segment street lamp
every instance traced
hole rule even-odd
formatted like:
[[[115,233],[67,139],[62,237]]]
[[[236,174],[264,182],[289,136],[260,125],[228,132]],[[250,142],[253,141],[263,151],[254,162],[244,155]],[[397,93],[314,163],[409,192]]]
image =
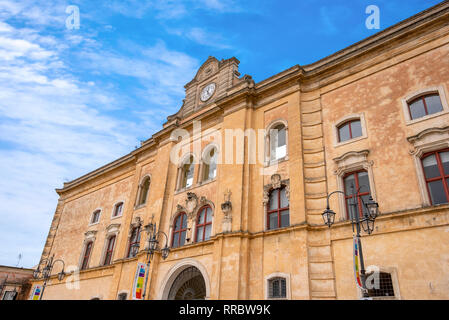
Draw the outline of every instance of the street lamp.
[[[151,260],[155,252],[160,252],[162,257],[164,260],[168,257],[170,250],[168,246],[168,236],[164,232],[160,231],[156,231],[156,223],[150,223],[144,227],[147,234],[147,239],[145,245],[144,250],[147,254],[147,262],[145,280],[143,296],[143,300],[145,300],[149,271]],[[160,234],[164,235],[166,240],[165,245],[161,250],[158,238]],[[139,245],[138,242],[135,247],[138,251]]]
[[[366,286],[365,271],[360,232],[362,228],[367,233],[371,235],[374,230],[374,223],[379,213],[379,207],[378,203],[374,201],[371,194],[366,204],[359,192],[363,186],[360,187],[355,193],[353,184],[351,188],[352,195],[349,203],[350,211],[350,216],[353,232],[355,226],[357,244],[360,256],[361,278],[362,289],[364,297],[368,297]],[[322,214],[324,222],[329,228],[335,223],[335,212],[330,209],[329,202],[329,198],[334,194],[339,193],[346,195],[343,191],[335,191],[327,196],[327,208]],[[358,199],[362,204],[362,219],[356,209],[358,205]]]
[[[54,253],[49,259],[45,259],[41,261],[33,273],[33,277],[36,279],[42,278],[43,280],[44,278],[44,282],[41,294],[40,295],[39,300],[42,300],[42,298],[47,282],[51,276],[51,273],[56,262],[61,262],[63,265],[62,269],[60,273],[58,273],[58,281],[62,281],[66,275],[64,271],[65,265],[64,261],[60,259],[54,260]],[[46,262],[46,263],[45,267],[41,271],[39,267],[41,263],[44,263],[42,262]]]

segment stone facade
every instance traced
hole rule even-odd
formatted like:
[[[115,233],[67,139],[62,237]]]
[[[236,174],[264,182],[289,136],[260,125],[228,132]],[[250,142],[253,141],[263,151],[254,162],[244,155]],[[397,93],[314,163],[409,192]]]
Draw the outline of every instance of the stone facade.
[[[237,59],[218,60],[210,56],[186,88],[186,97],[180,111],[169,118],[161,130],[128,155],[71,182],[57,190],[60,197],[42,257],[54,255],[68,266],[81,267],[88,242],[93,240],[87,268],[79,272],[79,288],[70,289],[54,275],[46,287],[44,299],[116,299],[122,292],[130,300],[137,264],[146,260],[144,249],[146,233],[142,232],[137,257],[127,258],[133,226],[156,222],[159,229],[167,234],[171,246],[175,231],[174,226],[180,213],[187,213],[185,244],[172,249],[166,260],[155,254],[150,266],[147,299],[167,299],[177,277],[191,266],[202,274],[206,299],[268,299],[270,279],[284,278],[286,299],[356,299],[361,296],[353,278],[352,227],[346,216],[345,202],[342,196],[331,197],[330,205],[337,214],[335,225],[331,229],[325,226],[321,215],[326,206],[327,193],[344,188],[343,179],[347,173],[363,169],[367,173],[372,196],[379,203],[381,215],[377,218],[373,234],[362,238],[366,266],[374,266],[390,274],[395,299],[449,299],[449,204],[432,205],[421,165],[421,158],[424,154],[449,148],[449,24],[449,3],[447,1],[311,65],[295,66],[256,84],[249,75],[239,76]],[[267,220],[269,196],[273,190],[284,190],[289,203],[289,222],[287,227],[271,229]],[[407,103],[426,92],[438,93],[444,110],[414,121],[410,117]],[[272,162],[269,155],[269,134],[260,133],[281,123],[286,131],[287,148],[281,160]],[[212,208],[211,237],[205,241],[196,242],[198,215],[205,206]],[[204,179],[204,153],[210,144],[216,144],[220,159],[214,179]],[[358,138],[339,143],[338,126],[352,119],[359,119],[363,132]],[[190,153],[195,158],[192,186],[183,186],[183,161]],[[111,235],[116,237],[111,264],[102,267]],[[137,205],[145,177],[151,179],[146,204]],[[203,88],[213,82],[215,90],[209,99],[201,99]],[[114,206],[122,201],[122,213],[113,218]],[[246,132],[248,137],[227,139],[227,135]],[[92,212],[101,210],[99,221],[92,223]],[[194,137],[186,142],[178,139],[181,132]],[[201,124],[201,136],[195,135],[197,123]],[[255,150],[263,156],[253,158]]]
[[[33,275],[33,269],[28,269],[6,266],[0,266],[0,300],[26,300],[29,298],[30,284],[29,282]]]

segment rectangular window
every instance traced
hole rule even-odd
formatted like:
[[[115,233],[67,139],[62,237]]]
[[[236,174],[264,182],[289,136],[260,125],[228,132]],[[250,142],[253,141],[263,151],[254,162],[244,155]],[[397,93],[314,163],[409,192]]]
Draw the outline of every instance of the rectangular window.
[[[429,153],[422,158],[422,163],[428,191],[431,201],[432,205],[437,205],[442,204],[449,203],[449,150],[444,150],[437,152]]]
[[[84,270],[88,268],[88,264],[93,242],[89,242],[86,246],[84,254],[82,263],[81,270]]]
[[[101,210],[96,210],[92,215],[91,224],[98,223],[99,221]]]
[[[115,242],[115,236],[113,236],[109,238],[105,255],[105,257],[103,265],[106,265],[104,266],[111,264],[112,256],[114,248]]]
[[[368,172],[364,171],[360,171],[346,174],[344,178],[345,199],[346,205],[347,214],[347,218],[353,220],[357,215],[362,216],[367,210],[363,204],[367,202],[370,196],[370,189]]]
[[[269,280],[269,298],[274,299],[285,299],[287,296],[286,283],[286,279],[284,278],[277,278]]]
[[[275,189],[270,192],[269,197],[269,201],[267,207],[267,226],[268,230],[288,227],[290,225],[289,216],[289,201],[287,195],[287,191],[285,185],[280,189]]]
[[[380,272],[375,274],[373,273],[366,274],[367,279],[368,278],[373,276],[378,278],[373,281],[373,288],[369,289],[368,288],[368,293],[369,297],[395,297],[394,289],[393,284],[392,278],[390,273],[382,272]]]
[[[123,202],[121,202],[117,204],[116,205],[114,208],[113,217],[117,217],[122,215],[123,206]]]
[[[136,256],[138,252],[140,243],[140,227],[134,227],[131,234],[129,246],[128,251],[128,258],[131,258]]]
[[[3,296],[2,300],[16,300],[17,292],[15,291],[5,291],[5,292]]]
[[[118,296],[118,300],[127,300],[127,293],[120,293]]]

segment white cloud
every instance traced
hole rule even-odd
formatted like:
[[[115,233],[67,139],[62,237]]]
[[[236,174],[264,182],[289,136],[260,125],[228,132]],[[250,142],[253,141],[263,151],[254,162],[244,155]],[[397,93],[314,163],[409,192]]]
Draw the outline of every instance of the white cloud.
[[[58,197],[54,189],[62,186],[63,180],[72,180],[109,162],[131,151],[138,142],[138,137],[148,138],[160,128],[166,116],[177,111],[184,95],[183,87],[194,75],[198,66],[197,60],[182,52],[171,50],[161,40],[150,46],[142,46],[129,42],[124,46],[115,50],[106,49],[91,36],[85,33],[71,33],[61,30],[59,34],[45,32],[46,28],[53,28],[51,21],[60,23],[61,16],[46,5],[39,10],[30,10],[31,2],[27,0],[17,7],[11,1],[2,1],[0,5],[0,17],[6,18],[0,24],[0,168],[2,175],[0,182],[0,220],[0,243],[8,243],[13,238],[15,243],[10,246],[0,246],[0,264],[15,264],[17,255],[23,252],[23,265],[29,267],[38,263],[55,209]],[[130,87],[129,95],[135,94],[152,104],[152,109],[139,105],[125,105],[133,118],[132,122],[112,113],[123,108],[123,102],[131,102],[131,98],[118,96],[115,83],[106,79],[103,84],[104,75],[122,78],[131,77],[141,86],[137,88]],[[71,68],[99,76],[100,80],[81,80]],[[24,23],[13,24],[7,20],[14,15]],[[74,53],[71,48],[76,48],[76,64],[68,60]]]
[[[38,32],[14,27],[3,22],[0,27],[4,31],[0,36],[0,168],[2,175],[0,182],[0,218],[3,222],[0,226],[0,243],[6,243],[15,238],[14,245],[0,247],[0,264],[12,264],[19,252],[24,253],[23,264],[28,267],[37,264],[44,245],[56,204],[57,196],[53,189],[61,186],[64,179],[73,179],[106,163],[130,151],[132,145],[136,144],[136,137],[144,132],[134,124],[111,116],[102,111],[115,102],[111,93],[103,90],[89,82],[85,83],[72,76],[61,56],[66,45],[61,45],[57,39],[49,36],[41,37]]]
[[[158,41],[154,46],[148,47],[144,47],[131,43],[124,44],[138,57],[131,58],[107,51],[99,51],[87,50],[80,53],[86,63],[86,67],[93,67],[105,74],[115,74],[132,77],[140,81],[140,82],[145,89],[139,91],[142,98],[145,98],[153,104],[161,106],[170,106],[174,108],[171,112],[178,107],[184,95],[184,91],[183,86],[192,79],[197,69],[199,64],[198,60],[193,58],[186,54],[181,52],[168,49],[163,41]],[[168,111],[165,117],[171,113]]]

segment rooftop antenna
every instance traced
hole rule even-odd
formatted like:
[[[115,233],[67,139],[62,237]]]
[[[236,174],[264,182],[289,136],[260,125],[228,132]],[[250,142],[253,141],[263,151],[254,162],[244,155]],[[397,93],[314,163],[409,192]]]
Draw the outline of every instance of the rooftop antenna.
[[[16,265],[17,268],[22,258],[22,254],[20,252],[18,256],[18,261]]]

